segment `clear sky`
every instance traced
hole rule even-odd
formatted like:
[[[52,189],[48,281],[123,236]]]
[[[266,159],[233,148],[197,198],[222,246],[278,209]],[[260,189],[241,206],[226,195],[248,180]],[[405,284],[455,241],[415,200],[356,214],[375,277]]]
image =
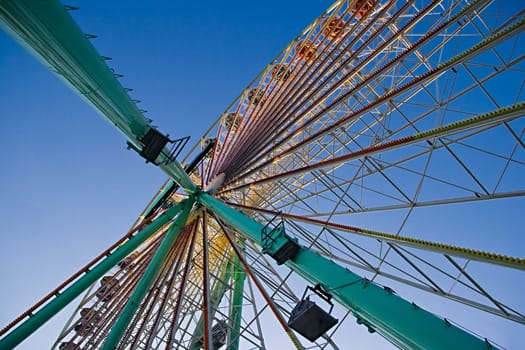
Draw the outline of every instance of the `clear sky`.
[[[10,38],[0,31],[0,233],[1,250],[0,257],[0,326],[5,325],[120,237],[130,226],[165,180],[163,173],[126,148],[124,138],[74,93]],[[191,136],[195,141],[211,123],[266,65],[303,29],[330,5],[331,1],[268,0],[263,2],[229,1],[83,1],[77,0],[67,3],[81,8],[73,14],[84,32],[100,36],[93,41],[100,54],[114,58],[109,65],[122,75],[123,86],[133,88],[132,97],[143,101],[141,106],[162,130],[175,137]],[[19,349],[41,349],[49,347],[67,316],[66,311],[22,345]],[[509,332],[497,332],[512,346],[525,345],[524,340],[518,340],[520,327],[509,323]],[[381,341],[374,344],[390,348]],[[520,220],[515,213],[511,220]]]

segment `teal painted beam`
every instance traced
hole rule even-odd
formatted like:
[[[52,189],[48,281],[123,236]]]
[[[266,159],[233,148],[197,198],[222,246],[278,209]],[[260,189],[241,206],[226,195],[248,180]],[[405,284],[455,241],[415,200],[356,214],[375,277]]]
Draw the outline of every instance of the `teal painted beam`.
[[[173,246],[176,239],[183,230],[194,203],[193,197],[181,201],[182,208],[180,213],[170,227],[167,232],[164,238],[129,299],[120,313],[116,322],[112,328],[102,347],[103,350],[111,350],[116,349],[125,331],[148,290]]]
[[[52,72],[65,82],[68,86],[86,101],[122,133],[131,144],[138,150],[142,149],[141,139],[152,126],[149,123],[97,51],[69,14],[58,0],[0,0],[0,26],[39,60]],[[162,170],[189,193],[194,193],[197,189],[180,164],[175,160],[170,160],[169,164],[161,164]],[[166,160],[166,156],[160,154],[158,161],[162,162]],[[169,154],[169,149],[165,148],[162,153]]]
[[[210,295],[210,305],[211,309],[210,311],[211,319],[213,319],[219,305],[227,290],[228,286],[229,278],[230,278],[229,273],[232,267],[232,257],[229,257],[227,263],[223,265],[218,279],[216,279],[214,286]],[[187,349],[196,350],[201,349],[203,345],[199,345],[199,341],[203,337],[204,321],[203,316],[201,316],[195,328],[194,334],[190,345]]]
[[[188,193],[191,194],[198,192],[198,187],[193,183],[191,179],[182,166],[177,160],[173,160],[166,164],[160,164],[159,167],[169,176],[182,188]]]
[[[402,349],[483,349],[492,348],[485,341],[457,327],[429,312],[411,303],[324,257],[311,251],[307,247],[302,247],[293,261],[288,260],[286,264],[294,271],[313,284],[319,283],[332,294],[335,300],[348,309],[352,311],[358,322],[377,332],[393,344]],[[264,226],[241,212],[232,208],[206,193],[199,193],[197,200],[218,216],[225,222],[234,227],[248,238],[263,247],[260,236]]]
[[[31,317],[7,334],[0,341],[0,349],[5,350],[12,349],[23,341],[52,317],[66,306],[123,259],[180,213],[183,206],[181,202],[162,214],[150,224],[144,228],[128,241],[117,249],[88,272],[44,306]]]
[[[235,253],[233,264],[233,294],[230,308],[231,332],[229,337],[230,341],[228,349],[231,350],[238,350],[240,341],[240,331],[242,315],[244,288],[246,279],[246,273],[237,255]],[[240,238],[237,243],[240,253],[244,255],[245,247],[245,242],[243,238]]]
[[[144,135],[150,127],[143,115],[89,40],[58,0],[0,0],[0,24],[13,38],[19,42],[57,76],[64,81],[75,91],[114,125],[133,143],[139,147],[138,138]]]

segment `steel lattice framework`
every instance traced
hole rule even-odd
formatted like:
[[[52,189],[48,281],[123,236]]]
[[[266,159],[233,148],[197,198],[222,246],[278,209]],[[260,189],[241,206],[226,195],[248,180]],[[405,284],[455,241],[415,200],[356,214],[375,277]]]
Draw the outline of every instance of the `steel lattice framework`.
[[[348,1],[337,1],[283,50],[251,83],[186,154],[181,165],[170,152],[157,153],[153,159],[170,177],[128,234],[2,331],[4,344],[15,344],[37,328],[35,319],[48,319],[69,298],[88,290],[54,345],[60,349],[128,348],[133,349],[212,349],[224,345],[229,349],[265,349],[269,323],[281,328],[295,348],[344,348],[339,335],[355,320],[400,348],[487,347],[484,341],[398,297],[394,290],[413,289],[524,325],[525,315],[494,286],[505,282],[486,275],[503,271],[514,279],[523,279],[525,259],[491,252],[490,247],[472,238],[476,233],[463,229],[477,217],[476,205],[523,200],[525,171],[525,91],[525,7],[503,1]],[[89,43],[60,4],[50,1],[46,5],[0,0],[0,19],[5,27],[29,46],[126,136],[130,146],[144,156],[152,146],[146,141],[152,128]],[[304,283],[321,284],[339,303],[334,312],[340,322],[312,344],[295,334],[286,322],[300,299]],[[300,252],[277,265],[274,259],[281,240],[297,242]],[[519,232],[501,233],[501,239],[512,241]],[[462,222],[446,223],[452,210]],[[274,242],[267,243],[264,236],[280,233]]]

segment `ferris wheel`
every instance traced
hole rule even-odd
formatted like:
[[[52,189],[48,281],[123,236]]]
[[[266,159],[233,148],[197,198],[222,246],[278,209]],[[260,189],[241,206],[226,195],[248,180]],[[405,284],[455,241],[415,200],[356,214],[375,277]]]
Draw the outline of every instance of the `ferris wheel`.
[[[519,244],[512,254],[493,249],[498,241],[520,242],[519,222],[514,232],[498,232],[492,237],[476,237],[475,226],[481,215],[498,215],[497,211],[523,206],[525,170],[525,15],[524,5],[506,1],[410,1],[352,0],[335,2],[266,66],[192,146],[185,137],[173,139],[151,125],[69,14],[69,8],[53,0],[42,2],[0,0],[0,22],[5,29],[28,47],[126,136],[129,148],[170,176],[127,234],[1,331],[0,350],[15,347],[65,306],[82,294],[81,300],[52,347],[58,349],[258,349],[274,348],[341,349],[349,348],[348,331],[357,328],[386,339],[396,347],[409,349],[476,348],[501,348],[497,340],[476,334],[472,325],[459,324],[438,309],[441,303],[450,303],[476,321],[502,325],[525,323],[521,291],[506,291],[507,281],[524,282],[525,259]]]

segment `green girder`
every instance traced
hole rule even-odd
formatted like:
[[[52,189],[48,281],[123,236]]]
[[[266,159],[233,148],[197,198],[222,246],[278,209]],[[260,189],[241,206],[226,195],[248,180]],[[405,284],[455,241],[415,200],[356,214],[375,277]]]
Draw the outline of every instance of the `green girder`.
[[[231,332],[229,337],[230,341],[228,345],[230,350],[239,350],[240,334],[240,329],[242,317],[243,297],[246,278],[246,273],[237,255],[234,253],[233,272],[233,292],[232,301],[230,307]],[[241,254],[245,252],[245,243],[243,238],[240,238],[237,244],[241,253]]]
[[[137,149],[141,149],[141,139],[147,132],[152,127],[94,47],[59,1],[55,0],[41,0],[37,1],[27,0],[0,0],[0,26],[39,60],[90,104],[97,111],[121,132],[125,135],[126,139]],[[183,188],[190,193],[195,192],[197,188],[192,182],[180,164],[176,161],[171,161],[167,164],[164,164],[165,156],[161,155],[159,161],[161,168]],[[169,149],[164,149],[163,154],[170,154]]]
[[[192,197],[179,202],[182,208],[180,213],[168,230],[162,242],[130,297],[121,311],[116,322],[112,328],[102,347],[102,350],[111,350],[116,349],[124,333],[135,313],[149,289],[152,283],[173,246],[177,238],[184,228],[194,202]]]
[[[213,318],[222,299],[228,287],[228,283],[227,283],[231,269],[232,269],[233,257],[230,256],[227,263],[223,267],[218,278],[217,278],[215,283],[213,289],[210,294],[210,305],[211,309],[210,313],[211,317],[210,323]],[[204,325],[204,320],[202,315],[195,328],[194,334],[189,349],[193,350],[197,350],[201,348],[198,344],[198,342],[203,335]]]
[[[132,143],[138,146],[138,139],[146,133],[149,126],[143,115],[91,43],[59,1],[53,0],[41,0],[37,1],[27,0],[0,0],[0,24],[8,33],[25,46],[28,50],[74,90],[124,134]]]
[[[314,284],[320,283],[325,289],[331,293],[338,302],[353,312],[359,323],[364,324],[381,335],[401,349],[487,349],[487,342],[457,327],[412,303],[407,301],[387,290],[338,265],[332,261],[302,246],[300,251],[292,261],[288,260],[285,264],[304,278]],[[249,239],[263,246],[261,234],[264,226],[241,212],[230,207],[219,200],[206,193],[199,193],[196,200],[201,203],[227,223],[235,228]]]
[[[51,318],[87,289],[112,268],[154,234],[174,218],[182,210],[183,204],[178,204],[162,214],[150,224],[144,228],[128,241],[117,249],[88,272],[67,288],[39,310],[31,317],[7,334],[0,341],[0,349],[12,349],[24,340]]]

